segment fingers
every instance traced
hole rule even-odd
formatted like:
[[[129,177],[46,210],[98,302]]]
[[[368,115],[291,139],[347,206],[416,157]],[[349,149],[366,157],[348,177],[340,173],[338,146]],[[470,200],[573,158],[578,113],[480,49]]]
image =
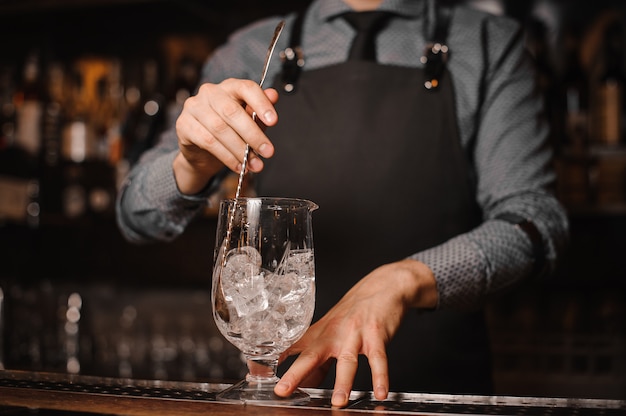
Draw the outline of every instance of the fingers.
[[[298,384],[311,379],[317,368],[333,359],[337,359],[334,389],[331,400],[332,406],[343,407],[347,405],[357,370],[359,355],[365,355],[369,362],[375,399],[383,400],[387,397],[389,390],[388,358],[386,352],[386,345],[395,334],[407,309],[410,300],[415,299],[414,286],[421,290],[421,285],[412,283],[415,278],[414,271],[403,262],[397,262],[379,267],[362,279],[347,292],[338,303],[310,328],[302,339],[291,348],[290,353],[302,352],[300,356],[291,366],[275,390],[277,394],[282,396],[291,394]]]
[[[311,326],[300,340],[299,340],[281,355],[281,360],[291,355],[300,354],[280,380],[275,389],[275,393],[280,396],[287,397],[299,386],[308,387],[316,387],[323,381],[330,367],[329,355],[318,354],[317,351],[326,351],[325,343],[318,344],[318,348],[308,348],[312,343],[320,337],[320,325],[318,323]]]
[[[273,156],[274,147],[257,123],[258,122],[268,126],[276,123],[277,115],[273,105],[277,99],[277,93],[273,90],[262,91],[254,81],[230,79],[218,84],[204,84],[200,88],[197,95],[188,99],[176,124],[181,149],[191,162],[198,162],[194,158],[194,148],[209,153],[234,171],[238,171],[245,154],[246,144],[250,145],[252,151],[248,167],[251,171],[261,171],[263,164],[256,154],[265,158]],[[248,111],[257,113],[256,122],[252,119]]]
[[[388,361],[384,344],[379,344],[377,345],[373,345],[370,352],[366,354],[367,356],[371,371],[374,397],[378,400],[383,400],[387,398],[389,389]]]
[[[310,350],[305,350],[284,375],[275,388],[275,393],[280,396],[287,397],[299,386],[312,387],[319,385],[328,372],[331,360],[325,356]],[[336,357],[336,375],[331,402],[332,406],[339,407],[345,407],[348,403],[358,365],[358,356],[361,349],[360,340],[355,336],[351,343],[346,343]],[[363,346],[363,350],[368,359],[371,369],[374,397],[378,400],[386,399],[389,391],[388,366],[384,343],[373,340],[372,345]]]
[[[303,379],[299,386],[304,387],[318,387],[323,382],[327,375],[329,371],[331,366],[334,362],[334,360],[327,360],[325,363],[318,367],[317,367]]]
[[[377,330],[369,333],[365,332],[360,334],[355,333],[352,339],[345,343],[341,353],[337,356],[336,377],[331,403],[333,406],[342,407],[347,406],[358,366],[358,356],[360,352],[367,357],[371,369],[372,381],[374,395],[377,400],[382,400],[386,399],[389,391],[388,368],[388,364],[385,346]]]
[[[358,356],[361,349],[361,339],[360,334],[353,332],[342,346],[340,351],[337,355],[335,382],[331,402],[332,406],[343,407],[347,405],[358,366]]]
[[[327,360],[313,351],[305,351],[297,358],[275,387],[274,392],[281,397],[289,397],[308,375],[312,373],[315,369],[320,367]]]
[[[273,106],[272,102],[255,82],[243,80],[226,80],[220,85],[225,94],[210,95],[209,104],[213,111],[209,113],[218,116],[211,119],[208,129],[214,136],[224,140],[228,149],[235,154],[239,161],[243,161],[243,151],[247,142],[255,153],[265,158],[273,156],[273,146],[263,132],[252,119],[242,104],[255,113],[258,120],[266,125],[273,125],[277,120],[277,115]]]
[[[335,381],[331,403],[334,407],[345,407],[348,403],[358,366],[358,355],[363,354],[368,358],[372,372],[372,380],[376,399],[383,400],[387,397],[389,386],[388,382],[387,359],[383,338],[377,333],[370,333],[358,331],[346,331],[347,336],[342,339],[335,337],[319,337],[319,334],[328,328],[323,321],[311,327],[308,333],[289,351],[293,353],[302,352],[283,376],[275,389],[275,393],[280,396],[287,397],[299,386],[316,386],[323,380],[327,373],[332,359],[336,359],[336,368]]]
[[[260,115],[261,113],[256,110],[250,105],[246,105],[246,110],[250,117],[254,117],[262,127],[265,126],[269,126],[275,124],[276,120],[274,108],[272,107],[265,111],[266,117],[261,117]],[[263,91],[272,104],[276,104],[279,96],[277,91],[273,88],[269,88]]]
[[[222,140],[218,140],[205,125],[199,119],[188,112],[182,112],[177,121],[177,130],[179,138],[179,144],[181,149],[190,163],[198,167],[206,156],[207,152],[223,162],[227,166],[234,166],[239,162],[231,149],[227,148]]]

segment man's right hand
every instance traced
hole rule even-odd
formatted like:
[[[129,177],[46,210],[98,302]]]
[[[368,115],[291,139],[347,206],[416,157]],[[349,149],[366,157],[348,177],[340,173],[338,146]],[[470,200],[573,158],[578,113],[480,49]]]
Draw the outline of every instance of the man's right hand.
[[[228,79],[218,84],[203,83],[196,95],[186,100],[182,111],[176,122],[176,129],[180,151],[173,163],[174,174],[179,189],[182,193],[192,195],[202,190],[211,178],[225,166],[238,173],[243,162],[247,143],[251,147],[247,168],[250,172],[260,172],[263,168],[263,162],[260,157],[269,158],[275,153],[273,145],[263,131],[263,126],[271,126],[276,124],[278,118],[274,105],[278,99],[278,93],[273,89],[263,90],[254,80]],[[257,114],[255,123],[252,117],[253,112]]]

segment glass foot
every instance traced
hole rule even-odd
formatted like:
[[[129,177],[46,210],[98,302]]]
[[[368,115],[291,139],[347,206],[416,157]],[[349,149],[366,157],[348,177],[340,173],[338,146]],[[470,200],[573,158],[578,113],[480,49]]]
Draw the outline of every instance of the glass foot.
[[[302,404],[306,403],[310,400],[310,396],[306,393],[298,389],[289,397],[281,397],[276,395],[273,390],[276,383],[277,379],[265,381],[246,379],[235,384],[217,395],[218,400],[239,402],[262,405],[289,405]]]

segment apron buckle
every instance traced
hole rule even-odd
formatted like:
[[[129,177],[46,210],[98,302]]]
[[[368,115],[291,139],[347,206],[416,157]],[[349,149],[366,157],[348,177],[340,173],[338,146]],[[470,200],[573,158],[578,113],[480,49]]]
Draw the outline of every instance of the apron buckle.
[[[426,47],[423,55],[420,59],[420,62],[425,65],[425,80],[424,85],[426,89],[431,90],[437,89],[440,83],[440,80],[444,72],[445,65],[448,59],[449,49],[447,45],[438,42],[436,43],[430,44]]]
[[[280,57],[283,63],[282,69],[282,74],[283,88],[285,92],[289,93],[294,92],[296,83],[302,68],[305,64],[304,55],[301,48],[299,46],[294,48],[288,47],[284,50],[280,52]]]

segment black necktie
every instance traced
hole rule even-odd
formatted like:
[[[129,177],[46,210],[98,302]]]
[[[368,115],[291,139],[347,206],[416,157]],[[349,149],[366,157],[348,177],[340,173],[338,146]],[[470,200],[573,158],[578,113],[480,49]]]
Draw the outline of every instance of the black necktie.
[[[368,11],[364,12],[349,12],[341,15],[357,32],[350,49],[348,60],[363,60],[376,61],[376,47],[375,43],[378,32],[385,26],[392,14],[390,12],[376,11]]]

